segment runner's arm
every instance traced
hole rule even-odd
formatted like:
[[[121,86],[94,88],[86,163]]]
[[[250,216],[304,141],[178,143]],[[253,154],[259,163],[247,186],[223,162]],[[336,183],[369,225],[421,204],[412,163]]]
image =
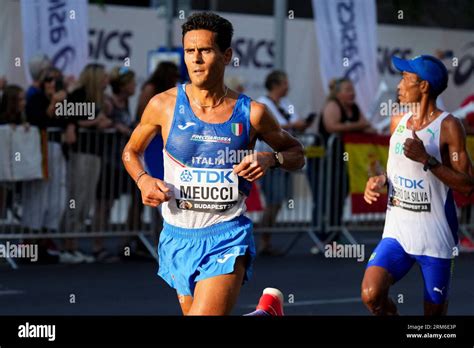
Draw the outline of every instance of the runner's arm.
[[[139,124],[133,132],[130,139],[124,149],[122,156],[125,168],[137,185],[141,192],[142,200],[143,204],[153,207],[157,207],[162,203],[170,199],[170,191],[165,182],[149,175],[144,171],[144,167],[141,160],[144,152],[149,143],[157,133],[161,131],[163,125],[160,120],[167,106],[165,102],[161,99],[161,95],[157,95],[150,100],[142,116]]]
[[[441,151],[447,149],[449,157],[449,165],[439,163],[430,169],[433,174],[446,185],[452,189],[467,196],[471,194],[474,189],[474,178],[472,174],[472,164],[466,149],[466,142],[465,133],[461,123],[458,119],[452,116],[448,116],[442,123],[441,128],[440,143]],[[426,164],[431,155],[426,150],[422,142],[413,131],[413,139],[407,138],[404,144],[404,152],[405,156],[419,163]]]
[[[133,131],[130,138],[123,151],[122,158],[123,163],[127,171],[134,181],[136,181],[138,176],[144,171],[144,167],[142,161],[143,154],[149,143],[161,129],[160,125],[156,122],[157,117],[160,113],[160,100],[159,96],[154,96],[147,105],[142,116],[139,124]]]
[[[305,164],[305,160],[303,147],[299,141],[281,128],[277,121],[264,105],[256,102],[252,102],[250,119],[252,128],[252,133],[257,137],[264,141],[283,156],[283,163],[280,167],[290,171],[302,168]],[[276,160],[273,152],[257,152],[256,155],[252,154],[245,157],[239,164],[234,167],[234,172],[240,176],[250,181],[254,181],[265,175],[268,169],[276,164]]]
[[[466,138],[464,130],[460,121],[456,117],[450,116],[443,121],[441,128],[441,144],[446,144],[448,148],[449,158],[451,167],[441,164],[431,169],[432,173],[441,181],[454,190],[468,196],[474,191],[474,180],[471,160],[466,148]]]
[[[252,105],[253,114],[251,118],[252,127],[255,129],[257,137],[264,141],[277,152],[281,152],[284,160],[281,168],[291,171],[301,169],[305,163],[304,150],[302,144],[295,138],[286,131],[282,129],[278,122],[267,108],[262,104],[253,102]],[[270,152],[263,152],[264,156],[268,157],[273,166],[275,163],[274,154]]]

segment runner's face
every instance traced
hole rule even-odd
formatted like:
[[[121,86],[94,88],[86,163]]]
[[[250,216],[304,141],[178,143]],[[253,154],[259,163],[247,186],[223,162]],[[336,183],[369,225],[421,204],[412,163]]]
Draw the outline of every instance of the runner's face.
[[[228,48],[225,52],[221,52],[215,41],[215,33],[207,30],[194,30],[186,33],[183,42],[185,58],[185,63],[187,67],[188,73],[193,84],[198,86],[205,87],[212,86],[223,80],[225,67],[230,61],[232,54],[231,48]]]
[[[398,86],[398,96],[401,103],[409,103],[420,102],[422,94],[420,88],[420,81],[417,74],[407,72],[403,72],[402,78]]]

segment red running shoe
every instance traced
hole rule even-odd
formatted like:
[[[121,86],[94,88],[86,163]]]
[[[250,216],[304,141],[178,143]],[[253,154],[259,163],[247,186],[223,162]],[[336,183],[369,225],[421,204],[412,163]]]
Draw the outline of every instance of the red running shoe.
[[[465,237],[463,237],[460,241],[460,251],[467,252],[474,252],[474,244],[469,238]]]
[[[284,316],[283,309],[283,305],[284,301],[283,299],[283,295],[281,291],[275,288],[265,288],[257,306],[257,311],[262,310],[272,316]]]

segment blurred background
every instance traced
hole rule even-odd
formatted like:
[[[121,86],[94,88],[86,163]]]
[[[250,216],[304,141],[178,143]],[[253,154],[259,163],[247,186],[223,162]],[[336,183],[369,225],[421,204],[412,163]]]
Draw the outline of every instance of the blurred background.
[[[474,1],[320,0],[238,0],[170,0],[104,1],[68,0],[49,2],[34,0],[0,0],[0,50],[0,314],[153,314],[180,315],[174,292],[157,276],[156,247],[162,223],[160,212],[141,205],[140,193],[121,165],[121,152],[151,96],[188,81],[181,43],[181,26],[193,11],[214,11],[231,21],[234,27],[232,63],[226,68],[226,85],[267,105],[282,126],[304,144],[307,158],[305,169],[291,174],[276,170],[254,184],[247,202],[248,215],[254,220],[258,252],[254,279],[244,286],[235,314],[241,314],[253,308],[264,286],[280,287],[285,293],[289,314],[332,315],[368,315],[359,298],[364,267],[383,230],[386,195],[369,208],[362,200],[366,178],[384,172],[388,153],[390,115],[398,115],[397,86],[401,76],[391,64],[391,57],[412,58],[423,53],[441,58],[449,72],[449,86],[437,101],[438,106],[460,118],[465,126],[471,158],[474,151]],[[460,230],[450,307],[452,314],[472,315],[474,311],[472,278],[469,266],[474,260],[474,232],[473,199],[456,195]],[[399,304],[401,314],[422,314],[423,277],[416,268],[391,291]],[[156,177],[163,178],[161,137],[157,136],[144,154],[147,170]],[[21,245],[37,255],[36,259],[18,252]],[[331,115],[329,104],[336,103],[342,116]],[[262,142],[256,149],[265,150]]]

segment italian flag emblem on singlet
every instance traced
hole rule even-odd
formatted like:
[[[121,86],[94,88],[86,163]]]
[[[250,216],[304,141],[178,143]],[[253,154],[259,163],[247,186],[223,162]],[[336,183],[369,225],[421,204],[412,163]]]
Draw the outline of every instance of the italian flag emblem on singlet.
[[[236,136],[240,136],[242,134],[243,130],[243,124],[241,123],[232,123],[231,127],[232,129],[232,133]]]

